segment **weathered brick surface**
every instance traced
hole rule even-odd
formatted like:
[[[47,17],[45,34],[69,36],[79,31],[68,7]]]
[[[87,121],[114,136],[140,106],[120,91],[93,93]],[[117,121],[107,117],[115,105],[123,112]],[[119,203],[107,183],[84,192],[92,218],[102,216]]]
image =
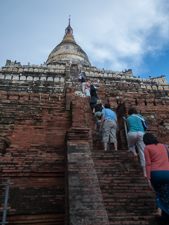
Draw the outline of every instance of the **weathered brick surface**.
[[[1,178],[0,183],[5,183],[7,179],[10,179],[11,184],[8,203],[10,208],[7,219],[12,224],[17,224],[18,219],[24,222],[24,215],[27,215],[27,224],[36,224],[40,223],[49,224],[64,224],[65,218],[65,138],[67,130],[70,125],[70,111],[65,111],[65,98],[63,98],[58,101],[58,96],[52,95],[50,101],[47,95],[42,95],[40,100],[39,94],[32,94],[28,101],[28,93],[23,93],[19,96],[27,96],[26,98],[17,99],[10,96],[18,96],[16,93],[12,93],[5,99],[9,99],[0,101],[0,131],[3,138],[2,146],[4,146],[4,140],[9,139],[11,143],[6,149],[5,152],[0,153],[0,174]],[[4,199],[4,194],[0,195],[0,202],[2,208]],[[40,218],[37,214],[46,214],[44,219]],[[32,218],[31,214],[35,214]],[[2,191],[4,193],[4,188]]]
[[[7,219],[16,225],[18,220],[28,224],[63,224],[65,215],[65,161],[66,132],[70,151],[77,150],[76,161],[83,159],[82,149],[86,151],[85,155],[90,156],[90,150],[101,150],[102,146],[97,133],[93,130],[94,124],[93,116],[89,104],[89,98],[84,98],[76,97],[74,93],[77,90],[81,90],[81,84],[77,83],[77,72],[73,66],[71,72],[74,78],[70,78],[70,73],[66,70],[65,97],[49,91],[54,90],[49,82],[44,85],[42,90],[40,86],[36,89],[38,84],[30,83],[30,88],[35,91],[24,92],[29,86],[28,81],[25,82],[24,87],[12,85],[5,83],[6,86],[1,85],[0,99],[0,131],[1,135],[0,146],[0,168],[1,182],[5,182],[8,178],[15,184],[11,186],[9,202],[10,208]],[[108,161],[101,162],[101,167],[100,172],[103,172],[101,180],[105,186],[103,189],[103,196],[106,201],[105,205],[112,224],[152,224],[151,213],[155,208],[154,201],[154,197],[150,198],[147,192],[147,188],[143,180],[134,175],[140,171],[139,163],[135,168],[135,165],[128,163],[127,168],[121,167],[129,157],[122,152],[122,158],[118,155]],[[118,140],[118,148],[123,150],[127,147],[124,129],[123,116],[127,117],[127,112],[130,106],[135,106],[140,114],[144,116],[150,129],[146,132],[152,132],[158,137],[159,141],[169,145],[168,134],[169,136],[169,119],[168,114],[169,108],[168,91],[164,91],[140,88],[140,84],[132,83],[120,83],[117,77],[114,82],[107,77],[100,82],[98,91],[103,103],[110,102],[112,109],[117,112],[119,129],[117,134]],[[82,195],[85,193],[81,189],[71,195],[71,201],[73,202],[79,198],[84,203],[87,216],[80,211],[80,220],[84,222],[87,217],[88,219],[88,224],[95,224],[91,212],[99,212],[95,204],[87,206],[87,202]],[[73,176],[73,169],[76,173],[78,168],[85,186],[89,180],[92,188],[95,182],[91,175],[94,170],[90,162],[89,169],[90,173],[86,172],[87,162],[81,168],[77,163],[77,168],[72,165],[70,175]],[[130,210],[124,212],[126,215],[121,214],[113,210],[121,207],[125,209],[129,203],[128,209],[135,209],[135,215],[132,215]],[[91,194],[87,188],[87,193],[94,202],[98,190],[96,188]],[[105,216],[103,207],[101,213],[97,214],[95,220],[101,221]],[[62,86],[58,87],[60,83],[63,83],[62,78],[52,77],[60,80],[57,86],[57,92],[63,93]],[[74,222],[79,217],[74,209],[71,213]],[[3,205],[4,197],[1,193],[0,198],[1,207]],[[109,183],[112,177],[107,171],[113,173],[112,187]],[[20,205],[14,203],[21,195]],[[110,200],[111,188],[115,191]],[[38,214],[43,213],[44,217],[40,218]],[[4,143],[11,141],[9,147]],[[93,76],[91,80],[95,81],[97,77]],[[92,159],[87,158],[85,162],[92,161]],[[103,170],[105,167],[105,174],[109,174],[105,177]],[[39,79],[43,78],[38,73]],[[125,196],[126,189],[128,194]],[[119,185],[121,181],[123,185]],[[118,214],[114,216],[114,212]]]
[[[80,101],[79,102],[80,98],[78,98],[72,102],[71,111],[72,109],[72,125],[68,131],[67,138],[67,174],[68,184],[67,197],[68,217],[67,215],[68,224],[73,225],[79,224],[86,225],[99,224],[97,225],[109,224],[107,214],[105,209],[101,192],[98,180],[90,150],[93,145],[91,137],[91,131],[92,127],[91,125],[93,122],[91,116],[87,117],[86,114],[91,115],[91,110],[89,106],[88,99],[84,99],[84,101]]]
[[[93,144],[93,148],[92,155],[97,173],[104,202],[109,219],[109,224],[147,224],[151,225],[156,224],[162,224],[161,221],[154,220],[152,215],[156,208],[155,195],[149,188],[145,178],[143,178],[142,170],[139,162],[134,164],[132,155],[125,150],[119,150],[119,152],[105,152],[102,150],[102,146],[98,136],[98,133],[93,130],[94,122],[90,108],[85,110],[82,100],[80,104],[74,98],[72,105],[72,113],[74,113],[72,122],[74,129],[84,126],[82,115],[78,117],[80,109],[86,111],[88,116],[85,117],[86,123],[92,130]],[[124,141],[123,143],[119,143],[119,145],[126,149],[126,145],[124,131],[123,116],[127,117],[127,109],[134,105],[130,105],[128,101],[121,100],[117,101],[117,99],[109,96],[108,101],[110,102],[111,106],[117,113],[119,124],[119,129],[118,133],[119,137],[119,142]],[[84,204],[86,204],[81,196],[83,191],[77,192],[79,191],[75,187],[82,184],[78,181],[80,176],[82,181],[86,179],[86,172],[84,168],[85,174],[79,175],[81,168],[79,168],[79,164],[74,163],[69,174],[70,177],[75,175],[75,179],[70,180],[74,185],[73,189],[76,189],[73,193],[71,191],[69,196],[74,204],[73,203],[73,208],[77,208],[74,206],[80,204],[78,200]],[[156,107],[155,105],[151,106],[151,115],[148,107],[144,108],[146,113],[144,115],[149,126],[149,131],[154,131],[157,136],[159,131],[158,126],[154,121],[158,118],[157,111],[160,112],[161,108]],[[79,163],[82,157],[85,161],[86,160],[85,156],[81,157],[81,150],[79,149],[80,141],[77,134],[78,143],[76,140],[76,134],[74,131],[74,141],[69,148],[70,152],[68,154],[68,158],[70,153],[74,153],[72,159]],[[75,224],[76,218],[80,218],[77,215],[81,215],[81,219],[88,220],[88,225],[91,219],[91,224],[95,224],[92,220],[89,215],[82,215],[80,213],[76,214],[73,210],[69,210]],[[133,100],[133,103],[137,110],[143,109],[143,106],[138,105],[137,101]],[[79,128],[79,136],[81,132],[81,145],[85,136],[82,132],[83,128]],[[89,170],[89,177],[87,177],[90,184],[91,175]],[[167,118],[167,106],[164,116]],[[81,212],[86,211],[82,207]],[[71,140],[71,136],[69,134],[69,141]],[[86,158],[88,162],[92,159]],[[165,141],[166,137],[164,137]],[[83,152],[84,154],[84,147]]]
[[[92,154],[100,185],[104,201],[105,206],[108,214],[110,224],[116,224],[115,222],[119,221],[119,224],[123,224],[122,221],[125,220],[127,221],[130,220],[132,224],[142,224],[143,221],[148,224],[155,224],[152,215],[156,208],[155,195],[156,194],[149,189],[146,179],[143,176],[142,170],[139,162],[135,163],[133,161],[133,156],[125,150],[120,150],[117,152],[110,151],[106,152],[98,150],[93,150]]]
[[[109,224],[107,214],[104,205],[102,195],[100,189],[98,180],[90,150],[90,146],[89,146],[88,142],[80,143],[82,142],[78,142],[68,141],[67,151],[68,157],[67,161],[68,179],[68,198],[69,206],[68,204],[69,218],[69,224],[72,225],[80,224],[85,225],[95,224],[100,225]]]

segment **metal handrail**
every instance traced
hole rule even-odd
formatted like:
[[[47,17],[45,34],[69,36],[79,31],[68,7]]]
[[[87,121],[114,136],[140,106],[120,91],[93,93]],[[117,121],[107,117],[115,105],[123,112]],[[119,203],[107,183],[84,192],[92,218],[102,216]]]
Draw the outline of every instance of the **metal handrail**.
[[[2,223],[1,221],[0,224],[4,225],[8,223],[7,221],[6,223],[6,218],[7,210],[11,208],[7,208],[8,198],[9,193],[9,189],[11,182],[10,184],[10,179],[9,181],[8,179],[7,184],[0,184],[0,186],[6,186],[5,199],[4,204],[4,208],[0,208],[0,210],[4,210],[3,211]]]
[[[127,145],[128,147],[128,136],[127,133],[128,135],[127,126],[127,122],[125,117],[123,117],[124,121],[125,134],[126,134]]]

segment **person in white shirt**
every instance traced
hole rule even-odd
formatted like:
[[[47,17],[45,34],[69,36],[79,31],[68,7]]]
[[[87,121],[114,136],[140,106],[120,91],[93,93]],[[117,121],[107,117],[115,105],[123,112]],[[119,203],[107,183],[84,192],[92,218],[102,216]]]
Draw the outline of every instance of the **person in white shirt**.
[[[69,65],[69,71],[72,64],[72,60],[70,58]]]

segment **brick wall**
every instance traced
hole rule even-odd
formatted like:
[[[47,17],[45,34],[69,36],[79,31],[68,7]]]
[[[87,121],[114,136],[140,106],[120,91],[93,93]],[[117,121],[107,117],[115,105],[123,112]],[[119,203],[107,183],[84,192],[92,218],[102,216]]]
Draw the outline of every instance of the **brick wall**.
[[[7,220],[16,225],[18,220],[27,221],[27,224],[45,223],[49,225],[50,219],[52,224],[64,224],[65,215],[65,187],[69,187],[65,184],[65,168],[71,168],[70,176],[74,168],[65,166],[65,162],[69,163],[66,159],[74,147],[80,155],[76,158],[77,162],[83,158],[84,149],[86,155],[90,155],[90,150],[102,147],[96,132],[93,130],[94,124],[93,116],[89,104],[89,98],[82,98],[74,96],[75,87],[66,89],[66,96],[62,97],[55,94],[43,94],[20,92],[12,92],[0,91],[0,131],[1,135],[0,146],[0,167],[1,183],[5,183],[8,178],[14,183],[10,189],[9,206],[10,208]],[[169,119],[168,115],[169,107],[168,101],[165,97],[166,92],[160,92],[136,89],[136,87],[130,87],[130,93],[128,87],[116,85],[113,89],[109,88],[109,84],[102,82],[98,92],[104,104],[109,101],[113,110],[117,113],[119,123],[118,140],[120,150],[127,147],[122,116],[127,117],[127,112],[130,106],[135,106],[140,114],[144,116],[149,127],[148,132],[152,132],[158,137],[159,141],[169,145],[168,137],[169,133]],[[0,203],[2,208],[4,200],[4,189],[1,187]],[[78,167],[85,177],[86,172],[85,167],[88,160],[84,163],[83,168]],[[67,132],[68,150],[68,155],[66,156],[66,134]],[[74,195],[71,201],[76,197],[82,196],[83,192],[78,192],[79,195]],[[44,219],[40,218],[38,214],[44,214]],[[94,170],[93,164],[90,164],[92,170]],[[70,162],[70,167],[74,163]],[[69,200],[66,204],[69,205]],[[69,214],[69,209],[66,213]],[[69,178],[67,175],[67,182]],[[87,208],[87,201],[85,203]],[[16,201],[20,199],[18,203]]]
[[[8,204],[11,209],[8,212],[7,220],[17,224],[18,219],[24,221],[26,217],[27,223],[34,224],[33,221],[39,221],[48,224],[51,219],[51,224],[64,224],[65,214],[65,137],[71,121],[70,116],[70,111],[65,111],[65,98],[54,95],[49,98],[48,94],[42,94],[40,99],[40,94],[32,94],[31,96],[27,93],[13,93],[1,92],[0,109],[0,129],[2,141],[10,141],[10,145],[0,153],[0,174],[1,178],[0,183],[5,183],[7,179],[10,179],[11,184]],[[0,202],[2,208],[4,199],[4,194],[1,194],[0,197]],[[40,219],[38,214],[46,214],[45,219]],[[2,193],[5,191],[3,187]]]

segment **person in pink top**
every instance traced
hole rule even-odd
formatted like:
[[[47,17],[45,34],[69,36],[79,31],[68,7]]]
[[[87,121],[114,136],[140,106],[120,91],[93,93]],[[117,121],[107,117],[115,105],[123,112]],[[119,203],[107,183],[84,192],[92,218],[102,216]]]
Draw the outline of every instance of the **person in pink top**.
[[[90,93],[90,81],[88,79],[85,85],[85,88],[84,93],[85,97],[91,96]]]
[[[153,134],[149,133],[145,133],[143,137],[143,140],[146,146],[144,149],[144,152],[146,164],[147,180],[149,185],[151,189],[154,189],[156,193],[157,211],[154,215],[159,216],[163,219],[167,221],[169,221],[169,152],[168,148],[164,145],[158,142],[156,138]]]

